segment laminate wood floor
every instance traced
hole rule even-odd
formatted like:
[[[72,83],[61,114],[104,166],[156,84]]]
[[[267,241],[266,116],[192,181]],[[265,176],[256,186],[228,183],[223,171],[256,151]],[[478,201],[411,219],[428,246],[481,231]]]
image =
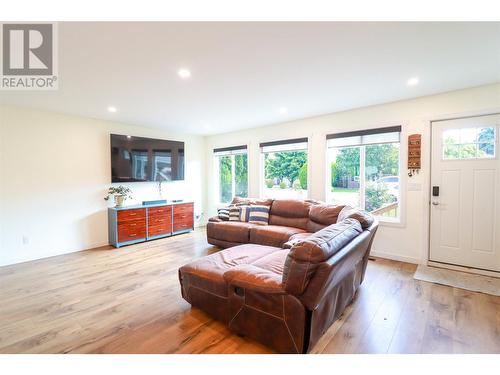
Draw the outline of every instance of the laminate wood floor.
[[[200,310],[193,308],[181,298],[177,270],[182,265],[196,258],[218,250],[207,244],[205,230],[199,229],[191,233],[119,249],[101,248],[0,268],[0,353],[271,353],[269,349],[259,343],[233,335],[224,325],[212,319]],[[369,261],[366,277],[353,303],[313,349],[311,353],[500,353],[500,297],[492,296],[414,280],[415,265],[382,259]]]

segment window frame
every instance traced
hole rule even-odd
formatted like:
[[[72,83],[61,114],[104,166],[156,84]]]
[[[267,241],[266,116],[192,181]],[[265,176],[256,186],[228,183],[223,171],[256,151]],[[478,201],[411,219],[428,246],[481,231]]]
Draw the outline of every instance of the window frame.
[[[358,128],[353,130],[349,129],[338,129],[323,133],[324,145],[325,149],[324,153],[325,167],[324,173],[325,177],[324,186],[325,190],[325,200],[327,203],[331,202],[330,198],[331,192],[331,161],[328,144],[329,136],[358,132],[360,133],[375,134],[379,130],[394,127],[400,127],[399,156],[399,160],[398,164],[399,172],[399,217],[394,219],[382,216],[375,216],[382,226],[402,228],[406,226],[406,207],[407,201],[406,197],[407,185],[406,173],[404,173],[405,164],[404,163],[407,158],[407,149],[408,145],[407,138],[407,132],[406,130],[408,125],[406,121],[395,122],[382,124],[372,127]],[[345,146],[343,147],[360,147],[360,175],[364,177],[360,180],[360,192],[361,190],[361,184],[365,185],[365,153],[364,149],[366,145],[361,148],[360,145]],[[360,193],[360,201],[362,198],[364,206],[365,195]],[[416,188],[414,190],[421,190]]]
[[[311,148],[310,136],[306,135],[302,137],[293,138],[289,139],[279,139],[272,141],[264,140],[259,143],[259,179],[258,177],[259,185],[259,198],[263,199],[267,199],[264,194],[265,178],[265,154],[273,152],[285,152],[298,151],[296,150],[271,151],[265,152],[263,150],[264,147],[275,146],[290,144],[306,143],[307,165],[307,184],[306,195],[305,199],[309,199],[310,195],[311,177],[311,167],[310,162]]]
[[[245,154],[247,155],[247,185],[247,197],[249,194],[250,179],[249,160],[249,152],[248,145],[245,145],[229,147],[219,148],[215,148],[213,151],[213,164],[215,180],[215,200],[218,206],[229,205],[231,202],[221,202],[220,199],[220,166],[220,162],[219,158],[226,156],[231,156],[231,187],[232,197],[235,198],[236,189],[235,156]]]

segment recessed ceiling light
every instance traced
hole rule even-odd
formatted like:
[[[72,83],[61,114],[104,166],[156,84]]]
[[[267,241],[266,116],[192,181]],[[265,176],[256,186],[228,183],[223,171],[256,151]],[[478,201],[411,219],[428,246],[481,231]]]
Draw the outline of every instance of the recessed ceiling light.
[[[113,106],[109,106],[108,108],[108,112],[114,113],[117,112],[117,108]]]
[[[417,77],[413,77],[409,79],[408,78],[407,85],[410,86],[416,86],[419,82],[419,78]]]
[[[178,74],[181,78],[185,79],[190,77],[191,76],[191,72],[187,69],[185,68],[181,68],[180,70],[179,68]]]
[[[278,111],[279,111],[280,114],[286,114],[288,111],[289,110],[285,107],[280,107]]]
[[[129,135],[126,136],[128,137],[126,138],[131,139],[131,136]]]

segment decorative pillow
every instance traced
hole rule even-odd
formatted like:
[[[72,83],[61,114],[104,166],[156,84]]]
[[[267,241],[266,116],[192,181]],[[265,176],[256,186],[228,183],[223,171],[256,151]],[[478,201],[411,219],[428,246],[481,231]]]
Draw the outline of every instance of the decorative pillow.
[[[250,213],[248,222],[253,224],[262,225],[268,225],[269,219],[269,212],[270,208],[269,206],[259,205],[254,205],[250,206]]]
[[[338,216],[337,222],[340,222],[346,219],[351,218],[356,220],[360,223],[362,228],[365,229],[369,227],[373,224],[374,220],[373,215],[366,211],[348,206],[345,206],[340,212]]]
[[[240,213],[241,207],[237,206],[230,206],[229,211],[229,221],[240,221]]]
[[[251,209],[249,205],[241,205],[243,206],[239,206],[240,210],[240,212],[239,221],[243,222],[247,222],[249,221]]]
[[[225,207],[222,207],[217,209],[218,213],[218,217],[222,220],[224,221],[228,221],[229,219],[229,206]]]

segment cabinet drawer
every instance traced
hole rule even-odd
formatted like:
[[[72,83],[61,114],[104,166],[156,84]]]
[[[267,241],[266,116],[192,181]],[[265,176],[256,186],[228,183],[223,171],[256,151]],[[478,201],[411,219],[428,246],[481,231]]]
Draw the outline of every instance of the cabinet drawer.
[[[171,225],[167,225],[164,224],[160,225],[148,226],[148,236],[153,236],[166,234],[171,233],[172,229]]]
[[[190,221],[176,222],[174,222],[173,229],[174,232],[177,231],[189,229],[192,229],[193,227],[193,220],[191,219]]]
[[[174,214],[174,215],[181,214],[193,214],[193,204],[191,203],[186,203],[184,204],[178,204],[173,206]]]
[[[171,226],[172,220],[171,216],[166,217],[164,216],[151,216],[153,217],[148,217],[148,226],[154,226],[158,225]]]
[[[156,207],[148,208],[148,217],[165,216],[171,217],[172,213],[172,206],[163,206],[159,207]]]
[[[118,242],[123,242],[130,241],[138,239],[144,239],[146,236],[146,229],[145,225],[143,226],[119,225],[118,228]]]
[[[122,210],[118,211],[118,222],[145,218],[146,209],[131,209],[129,210]]]
[[[143,219],[135,220],[131,220],[119,223],[118,224],[118,231],[133,230],[141,229],[146,227],[146,222],[144,217]]]

